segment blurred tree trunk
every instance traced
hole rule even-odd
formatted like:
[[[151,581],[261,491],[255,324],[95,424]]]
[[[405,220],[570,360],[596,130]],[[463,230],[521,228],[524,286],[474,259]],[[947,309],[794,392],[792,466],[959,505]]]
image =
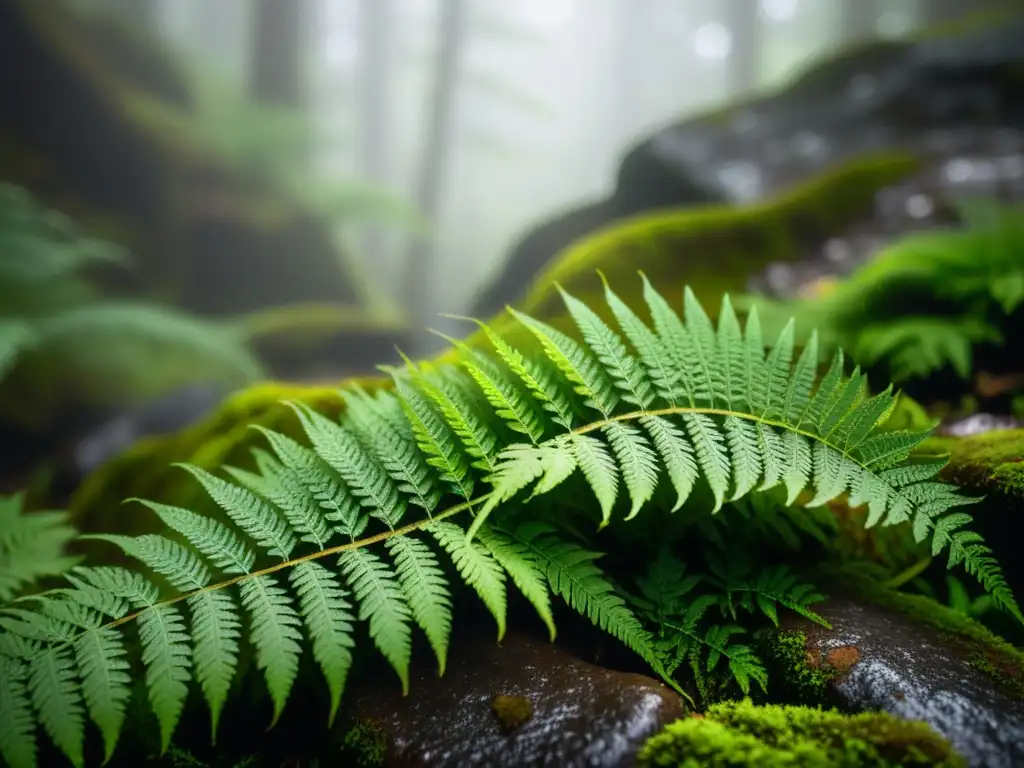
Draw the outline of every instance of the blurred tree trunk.
[[[416,201],[421,212],[436,225],[440,219],[446,172],[449,165],[461,55],[466,36],[466,0],[441,0],[436,42],[433,84],[429,94],[426,113],[427,126],[422,138],[420,165],[415,187]],[[405,288],[405,303],[415,335],[414,355],[424,354],[431,337],[422,331],[429,322],[429,315],[436,310],[434,292],[436,263],[434,246],[430,240],[420,238],[414,241],[408,253]]]
[[[731,54],[727,60],[728,72],[728,97],[733,99],[742,97],[757,88],[761,80],[760,74],[762,57],[762,26],[759,3],[748,0],[727,0],[724,5],[725,22],[732,35]]]
[[[252,98],[276,105],[300,107],[305,103],[305,81],[304,72],[308,6],[307,0],[255,0],[252,7],[249,78],[249,93]]]
[[[392,0],[362,0],[360,11],[360,86],[362,133],[360,151],[361,171],[370,182],[387,186],[391,180],[390,149],[392,145],[390,110],[392,43],[391,26]],[[383,227],[370,224],[363,228],[362,248],[367,264],[382,256],[388,240]]]

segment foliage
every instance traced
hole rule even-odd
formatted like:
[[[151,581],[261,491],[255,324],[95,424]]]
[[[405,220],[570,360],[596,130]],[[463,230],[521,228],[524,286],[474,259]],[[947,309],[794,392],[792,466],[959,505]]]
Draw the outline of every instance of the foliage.
[[[49,577],[61,575],[79,563],[80,558],[67,555],[66,548],[74,536],[74,530],[67,522],[67,513],[59,511],[38,511],[27,515],[23,509],[23,497],[19,494],[0,497],[0,604],[6,603],[23,594],[40,580]]]
[[[1024,228],[1021,207],[982,200],[964,200],[955,205],[965,228],[922,231],[902,237],[845,280],[826,296],[790,302],[774,302],[760,298],[746,298],[743,305],[757,304],[766,328],[781,327],[791,316],[818,330],[823,348],[844,347],[864,366],[879,366],[896,382],[924,378],[948,366],[963,379],[971,375],[973,347],[982,344],[1004,344],[1009,319],[1024,306]]]
[[[81,235],[66,217],[42,207],[23,189],[0,184],[0,378],[25,376],[16,391],[29,389],[30,408],[44,402],[51,387],[61,390],[55,397],[74,396],[92,404],[107,404],[147,395],[194,378],[198,370],[208,377],[238,384],[257,379],[262,368],[229,328],[153,304],[102,298],[87,275],[90,268],[106,265],[127,266],[127,256],[116,246]],[[5,404],[11,417],[20,418],[25,401]]]
[[[898,766],[966,766],[966,761],[954,751],[949,743],[923,722],[905,721],[886,713],[843,714],[837,711],[798,706],[756,706],[746,701],[713,705],[703,717],[676,721],[647,741],[636,762],[642,768],[693,768],[739,766],[746,768],[778,768],[788,766],[807,768],[894,768]]]
[[[585,531],[595,523],[580,489],[593,493],[600,511],[599,530],[634,519],[642,511],[688,509],[712,517],[729,501],[772,488],[783,490],[787,503],[817,507],[847,492],[852,506],[867,505],[867,525],[911,523],[915,537],[977,577],[999,607],[1023,620],[998,566],[978,536],[964,529],[971,517],[954,509],[975,501],[932,479],[943,462],[906,462],[909,453],[928,433],[876,431],[895,403],[891,390],[865,397],[861,373],[845,376],[840,352],[820,379],[814,341],[797,356],[789,324],[766,356],[755,312],[742,331],[726,296],[717,330],[688,288],[684,295],[686,322],[645,281],[644,292],[654,323],[644,323],[606,286],[606,297],[624,338],[568,293],[563,297],[585,340],[580,344],[532,317],[512,312],[541,344],[542,356],[515,349],[484,324],[495,353],[468,350],[459,368],[411,364],[391,370],[396,389],[371,395],[355,387],[341,393],[348,406],[340,424],[301,405],[293,406],[310,446],[261,427],[269,448],[254,451],[255,471],[227,467],[228,479],[185,465],[224,515],[208,515],[151,501],[142,502],[169,528],[168,534],[89,536],[116,546],[142,567],[81,566],[67,573],[67,585],[0,614],[1,701],[0,754],[16,768],[37,762],[37,724],[75,765],[84,764],[86,719],[96,724],[108,759],[121,737],[133,668],[144,672],[150,708],[157,717],[163,751],[169,748],[193,680],[207,703],[213,738],[246,650],[263,673],[277,722],[293,689],[306,640],[327,684],[334,719],[352,663],[357,625],[365,625],[371,640],[408,690],[414,626],[420,629],[444,673],[453,618],[450,566],[491,612],[500,638],[505,633],[508,581],[520,591],[555,637],[553,595],[634,651],[675,686],[665,649],[624,600]],[[737,683],[759,678],[745,654],[729,644],[731,622],[701,624],[711,606],[775,617],[778,604],[809,614],[814,595],[783,570],[755,574],[718,564],[711,581],[726,600],[684,602],[677,586],[663,601],[650,573],[640,595],[684,635],[671,660],[702,658],[706,670],[724,656]],[[127,629],[137,628],[140,650],[130,647]]]

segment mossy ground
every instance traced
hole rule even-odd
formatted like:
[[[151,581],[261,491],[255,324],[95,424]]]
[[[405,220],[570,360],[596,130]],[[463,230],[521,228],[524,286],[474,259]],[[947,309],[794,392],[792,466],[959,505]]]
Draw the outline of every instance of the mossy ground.
[[[1024,499],[1024,429],[994,431],[963,438],[943,437],[930,438],[921,448],[935,453],[946,452],[950,453],[950,460],[942,475],[947,481],[966,487],[997,491],[1008,496]]]
[[[895,768],[899,766],[966,766],[966,761],[954,752],[948,742],[923,723],[902,720],[883,713],[843,714],[836,711],[801,706],[755,705],[747,701],[713,705],[704,716],[676,721],[647,741],[638,758],[637,768],[684,768],[740,766],[744,768],[773,768],[785,766],[849,768]]]

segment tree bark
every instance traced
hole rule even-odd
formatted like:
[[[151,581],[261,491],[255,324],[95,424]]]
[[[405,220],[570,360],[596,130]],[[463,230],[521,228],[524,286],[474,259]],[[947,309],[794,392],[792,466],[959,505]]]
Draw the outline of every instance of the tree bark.
[[[433,83],[427,106],[427,129],[423,137],[420,166],[415,188],[419,210],[436,225],[440,217],[446,172],[448,168],[462,50],[466,34],[466,0],[441,0]],[[416,239],[408,252],[405,289],[405,304],[415,333],[413,355],[425,353],[431,337],[421,330],[429,323],[429,314],[436,310],[433,289],[436,265],[434,247],[428,239]]]
[[[251,25],[251,54],[249,72],[249,91],[253,99],[283,106],[302,107],[305,101],[304,52],[306,41],[306,23],[308,7],[306,0],[255,0],[252,10]]]

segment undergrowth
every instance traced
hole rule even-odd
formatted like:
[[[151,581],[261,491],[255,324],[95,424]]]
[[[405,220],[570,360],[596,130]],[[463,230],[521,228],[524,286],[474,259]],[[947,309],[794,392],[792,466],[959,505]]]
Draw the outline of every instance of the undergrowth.
[[[117,548],[136,562],[135,566],[79,565],[65,573],[66,585],[5,604],[0,613],[0,754],[14,768],[40,763],[40,730],[73,765],[110,760],[122,736],[135,680],[144,680],[148,708],[156,717],[160,753],[169,750],[191,689],[205,701],[213,741],[248,653],[265,682],[276,724],[289,700],[306,650],[322,673],[333,722],[364,630],[407,692],[414,637],[425,639],[443,675],[453,623],[453,585],[466,585],[492,614],[499,640],[506,632],[510,583],[531,604],[553,640],[557,597],[636,653],[672,686],[693,685],[706,700],[715,698],[724,682],[746,691],[765,684],[763,665],[740,639],[742,614],[775,623],[782,608],[821,622],[810,606],[821,597],[782,563],[763,563],[747,535],[761,529],[779,540],[828,539],[829,526],[815,511],[844,495],[850,507],[866,507],[866,527],[904,525],[935,554],[976,577],[997,606],[1024,621],[989,547],[966,527],[972,517],[961,508],[977,501],[934,479],[944,462],[909,458],[929,433],[879,430],[896,402],[891,387],[870,397],[859,369],[847,376],[838,351],[821,377],[815,336],[799,351],[788,323],[766,353],[756,311],[742,329],[726,296],[717,329],[688,288],[684,294],[685,322],[644,279],[644,294],[652,322],[645,322],[606,286],[606,298],[620,328],[610,328],[589,307],[563,293],[582,343],[513,310],[537,341],[537,349],[514,349],[483,323],[494,352],[473,351],[460,343],[460,366],[412,364],[390,369],[396,389],[369,394],[355,387],[342,392],[347,409],[339,422],[295,404],[308,445],[261,427],[267,447],[254,450],[254,468],[225,467],[223,475],[184,465],[220,510],[217,514],[140,501],[167,526],[165,534],[84,536]],[[685,557],[677,546],[638,570],[626,551],[630,538],[658,535],[671,548],[680,519],[694,525],[703,542],[701,559]],[[610,553],[616,574],[604,568],[595,543],[613,530],[618,544]]]

